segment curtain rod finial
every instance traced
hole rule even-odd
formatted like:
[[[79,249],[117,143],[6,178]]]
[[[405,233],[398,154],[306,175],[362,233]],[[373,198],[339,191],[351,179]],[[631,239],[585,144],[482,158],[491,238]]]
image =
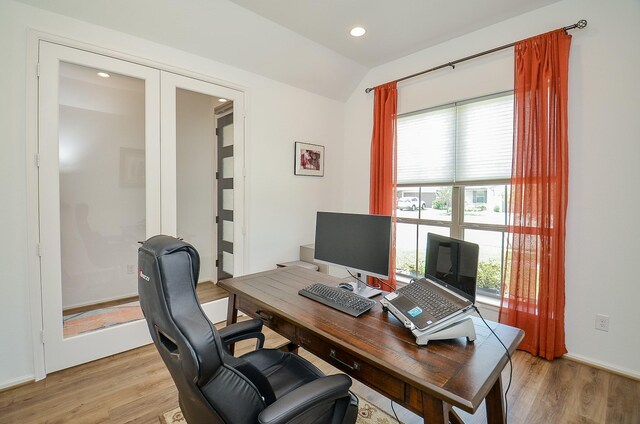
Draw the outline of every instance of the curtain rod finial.
[[[365,91],[365,93],[369,93],[375,89],[371,88],[366,88]]]
[[[584,19],[580,19],[577,24],[577,28],[582,29],[586,27],[587,25],[587,20]]]

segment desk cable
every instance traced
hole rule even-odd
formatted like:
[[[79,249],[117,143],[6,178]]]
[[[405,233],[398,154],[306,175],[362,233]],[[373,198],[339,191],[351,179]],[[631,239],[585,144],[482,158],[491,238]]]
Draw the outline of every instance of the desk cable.
[[[379,285],[377,286],[372,285],[365,281],[364,281],[357,276],[352,273],[349,269],[346,269],[349,274],[351,277],[367,286],[376,289],[382,289],[382,284],[388,287],[392,290],[390,291],[395,291],[395,288],[394,288],[390,285],[379,278],[377,277],[373,277],[378,281]]]
[[[400,424],[402,424],[401,423],[395,410],[394,405],[394,401],[391,401],[391,408],[395,417],[396,421]]]
[[[505,410],[505,424],[508,422],[508,401],[507,397],[512,381],[513,366],[511,354],[508,349],[492,328],[488,324],[480,312],[476,305],[472,305],[478,315],[505,350],[509,363],[509,380],[504,394]],[[394,291],[396,290],[387,283],[377,277],[375,277],[378,281],[380,285],[375,287],[363,281],[349,271],[347,270],[350,276],[368,286],[380,289],[383,284],[389,287]],[[391,408],[394,414],[396,421],[400,423],[396,412],[394,408],[394,402],[391,400]],[[413,278],[410,281],[411,284],[417,280]]]
[[[482,320],[487,327],[500,343],[503,347],[507,355],[510,367],[509,372],[509,381],[506,388],[504,395],[505,409],[505,424],[508,422],[508,404],[507,395],[511,385],[512,381],[512,377],[513,367],[511,355],[508,349],[502,341],[497,335],[494,331],[489,325],[481,314],[476,305],[473,306],[473,307],[478,315]]]
[[[389,284],[383,280],[377,277],[373,277],[379,282],[380,286],[380,287],[377,288],[382,288],[382,285],[384,285],[390,288],[392,292],[396,290],[397,289],[393,287]]]
[[[505,424],[507,424],[508,420],[508,404],[507,395],[511,385],[513,368],[512,359],[508,349],[494,331],[489,325],[481,314],[477,307],[474,305],[473,307],[478,315],[482,320],[487,327],[496,338],[503,347],[507,355],[510,367],[509,372],[509,381],[506,388],[504,395],[505,409]],[[396,422],[401,423],[394,408],[394,403],[395,402],[391,401],[391,408],[395,416]]]

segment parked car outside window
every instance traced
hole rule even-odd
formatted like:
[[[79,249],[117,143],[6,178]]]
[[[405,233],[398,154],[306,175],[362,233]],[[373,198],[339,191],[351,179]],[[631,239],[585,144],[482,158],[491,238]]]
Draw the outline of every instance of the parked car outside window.
[[[426,202],[420,200],[416,197],[402,197],[398,199],[397,205],[397,209],[404,210],[416,210],[419,208],[426,209]]]

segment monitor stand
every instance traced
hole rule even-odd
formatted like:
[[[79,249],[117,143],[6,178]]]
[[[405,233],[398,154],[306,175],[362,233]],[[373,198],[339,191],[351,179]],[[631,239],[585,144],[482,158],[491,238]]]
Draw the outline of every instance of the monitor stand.
[[[348,281],[349,284],[354,287],[353,293],[357,294],[364,297],[369,298],[373,297],[383,292],[379,289],[371,287],[362,282],[358,280],[356,281]]]

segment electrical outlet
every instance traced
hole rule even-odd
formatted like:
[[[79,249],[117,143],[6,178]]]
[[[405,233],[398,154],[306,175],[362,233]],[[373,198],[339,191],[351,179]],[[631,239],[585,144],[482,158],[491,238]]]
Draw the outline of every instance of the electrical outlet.
[[[609,316],[600,314],[596,314],[595,325],[595,329],[607,332],[609,331]]]

